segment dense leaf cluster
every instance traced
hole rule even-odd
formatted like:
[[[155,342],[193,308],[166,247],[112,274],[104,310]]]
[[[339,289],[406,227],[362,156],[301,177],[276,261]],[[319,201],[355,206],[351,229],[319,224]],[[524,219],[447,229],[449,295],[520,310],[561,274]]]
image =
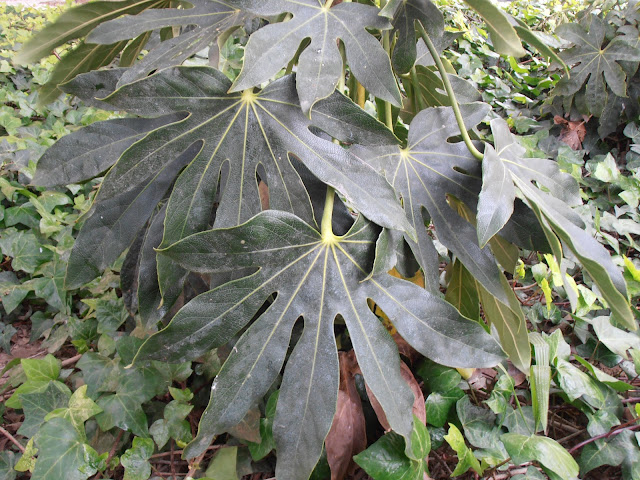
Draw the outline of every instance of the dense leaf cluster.
[[[510,133],[538,127],[530,115],[515,117],[514,102],[529,104],[556,81],[536,63],[537,79],[512,57],[496,69],[522,96],[511,100],[496,78],[472,67],[482,65],[473,36],[447,31],[441,10],[428,0],[370,2],[213,0],[180,6],[162,1],[126,0],[94,2],[67,10],[23,47],[13,62],[32,62],[75,39],[38,95],[42,103],[65,91],[93,106],[128,114],[123,118],[103,118],[64,137],[21,172],[51,191],[34,192],[2,178],[3,194],[16,226],[2,234],[0,246],[16,272],[3,276],[3,306],[18,308],[31,290],[60,315],[43,321],[53,352],[70,337],[81,355],[74,376],[85,385],[69,392],[65,371],[53,357],[20,362],[6,406],[26,414],[19,433],[30,440],[15,468],[37,479],[78,478],[123,468],[125,479],[149,478],[153,449],[179,444],[192,472],[215,439],[226,432],[248,443],[248,449],[222,448],[204,474],[215,477],[231,465],[235,475],[277,450],[277,478],[319,478],[352,468],[335,453],[342,429],[355,428],[368,407],[389,432],[360,454],[366,444],[352,438],[349,451],[373,478],[388,478],[390,461],[408,478],[423,478],[429,451],[446,441],[459,456],[455,473],[533,461],[553,478],[573,478],[603,464],[622,465],[628,479],[637,475],[640,451],[626,432],[614,436],[625,445],[623,457],[607,457],[608,437],[584,449],[579,463],[546,433],[552,381],[588,419],[587,432],[594,438],[621,423],[623,405],[618,394],[634,388],[571,353],[561,334],[529,333],[530,324],[563,321],[553,296],[563,296],[591,358],[588,333],[622,360],[638,347],[635,316],[628,300],[640,281],[634,261],[612,256],[593,236],[592,217],[584,213],[575,153],[562,172],[561,149],[538,133],[522,139]],[[483,45],[487,58],[525,54],[522,40],[548,58],[563,62],[527,25],[527,17],[513,18],[487,1],[467,1],[485,23],[493,46]],[[521,406],[515,379],[503,367],[484,408],[469,403],[456,369],[506,365],[505,359],[530,378],[531,406]],[[596,178],[616,180],[628,205],[637,205],[637,182],[627,179],[608,158],[592,160]],[[529,279],[542,290],[547,305],[528,306],[512,287]],[[91,178],[105,174],[93,203],[75,196],[79,220],[65,191],[90,197]],[[425,358],[416,372],[425,383],[427,400],[400,355]],[[210,379],[211,394],[195,435],[192,407],[203,402]],[[581,78],[620,80],[615,72],[597,70],[570,77]],[[449,56],[472,81],[462,79],[442,54],[455,40],[459,49]],[[540,252],[544,261],[527,269],[520,253]],[[6,132],[22,139],[25,125],[7,120]],[[491,100],[512,118],[503,121],[484,100]],[[110,270],[121,273],[119,296]],[[83,292],[81,309],[69,292]],[[7,472],[17,459],[4,455]],[[633,53],[623,51],[619,60],[634,60]],[[599,36],[597,19],[587,35]],[[6,349],[14,330],[4,333]],[[590,288],[575,283],[578,274]],[[75,227],[82,227],[71,248]]]

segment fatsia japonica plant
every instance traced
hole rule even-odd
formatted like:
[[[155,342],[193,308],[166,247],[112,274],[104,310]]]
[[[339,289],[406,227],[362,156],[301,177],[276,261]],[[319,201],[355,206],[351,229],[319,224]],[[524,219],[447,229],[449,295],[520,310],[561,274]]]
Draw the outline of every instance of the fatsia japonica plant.
[[[551,160],[528,157],[504,121],[492,114],[472,85],[457,77],[441,55],[456,36],[445,30],[442,14],[429,0],[354,1],[310,0],[126,0],[93,2],[70,9],[26,44],[16,61],[34,61],[69,40],[80,40],[61,60],[41,95],[44,102],[65,91],[104,108],[128,113],[126,117],[96,123],[62,138],[41,157],[32,183],[47,186],[70,184],[107,173],[68,260],[66,286],[79,289],[126,253],[121,273],[123,291],[136,290],[143,330],[156,331],[139,350],[133,362],[193,360],[220,346],[236,342],[211,388],[211,396],[195,440],[184,449],[187,459],[202,455],[214,437],[236,425],[277,380],[280,390],[273,427],[277,456],[277,479],[308,479],[320,456],[336,410],[340,375],[336,329],[348,331],[349,342],[368,388],[383,410],[390,428],[404,438],[407,457],[416,457],[412,409],[414,394],[401,374],[401,361],[389,325],[420,354],[449,367],[489,367],[508,358],[520,371],[529,372],[530,348],[525,317],[505,275],[513,272],[521,250],[553,252],[560,264],[569,251],[597,286],[619,325],[636,329],[622,274],[573,208],[581,203],[577,183]],[[495,48],[506,55],[524,55],[521,39],[547,56],[556,56],[529,30],[486,0],[467,0],[485,20]],[[235,54],[244,60],[239,73],[229,58]],[[423,275],[424,288],[403,278]],[[448,261],[446,283],[440,273],[442,258]],[[565,288],[572,302],[578,300],[569,281]],[[291,334],[296,324],[304,326],[294,342]],[[387,324],[373,312],[384,312]],[[490,120],[490,131],[479,127]]]

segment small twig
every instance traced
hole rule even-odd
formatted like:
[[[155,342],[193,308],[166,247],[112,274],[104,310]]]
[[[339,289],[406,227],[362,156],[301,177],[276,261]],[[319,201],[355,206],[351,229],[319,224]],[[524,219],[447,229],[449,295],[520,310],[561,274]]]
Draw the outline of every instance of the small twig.
[[[175,450],[172,452],[173,451],[162,452],[151,456],[150,459],[160,458],[162,457],[176,455],[182,455],[183,451],[184,450]],[[207,451],[219,449],[222,445],[213,445],[209,447],[208,446]]]
[[[604,434],[597,435],[579,443],[567,451],[571,454],[588,444],[600,439],[606,438],[610,438],[626,430],[636,430],[640,429],[640,425],[630,425],[626,426],[622,426],[622,427]],[[633,423],[637,422],[634,418]]]
[[[13,443],[20,449],[22,453],[25,453],[25,447],[20,444],[8,431],[1,427],[0,428],[0,433],[1,433],[9,440]]]
[[[118,434],[114,443],[105,462],[106,463],[108,469],[109,462],[111,461],[115,454],[117,450],[118,445],[120,442],[124,433],[124,430],[119,430]],[[97,472],[99,473],[95,476],[95,480],[97,480],[101,478],[103,472]]]
[[[75,356],[65,360],[61,362],[61,366],[64,367],[74,364],[79,360],[82,358],[82,354],[79,354]]]
[[[629,397],[631,398],[622,399],[622,403],[624,404],[629,403],[640,403],[640,397]]]
[[[443,466],[450,476],[451,476],[453,472],[450,468],[446,462],[436,451],[432,451],[432,452],[440,464]]]
[[[200,469],[200,465],[207,451],[205,449],[205,452],[204,452],[197,457],[191,462],[190,463],[190,467],[188,472],[186,476],[189,477],[193,477],[198,470]]]

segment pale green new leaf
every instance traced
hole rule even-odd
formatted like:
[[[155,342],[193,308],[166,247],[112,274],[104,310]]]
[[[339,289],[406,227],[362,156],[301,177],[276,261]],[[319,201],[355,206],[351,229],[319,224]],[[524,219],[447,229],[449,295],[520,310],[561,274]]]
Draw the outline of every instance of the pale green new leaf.
[[[353,2],[344,2],[329,8],[317,0],[228,0],[229,4],[262,16],[273,16],[285,13],[293,14],[290,20],[269,25],[252,34],[246,47],[242,71],[233,86],[231,91],[239,91],[261,84],[276,75],[296,53],[302,41],[308,37],[311,43],[300,53],[296,84],[302,110],[308,114],[316,102],[332,94],[342,73],[343,63],[336,41],[341,40],[345,47],[347,62],[352,72],[362,85],[375,96],[399,106],[401,98],[391,67],[390,61],[381,44],[367,29],[385,30],[391,26],[387,19],[378,15],[378,8]]]
[[[417,350],[441,363],[458,366],[493,364],[501,357],[500,349],[478,324],[461,317],[453,307],[418,286],[383,273],[369,277],[379,229],[361,217],[347,234],[330,242],[324,242],[319,232],[291,214],[269,210],[234,228],[212,230],[192,235],[162,251],[184,267],[198,272],[227,271],[251,267],[260,269],[251,275],[228,283],[197,297],[178,312],[168,327],[145,342],[136,358],[136,362],[146,359],[168,360],[191,359],[225,343],[246,325],[263,304],[275,294],[275,299],[240,338],[213,384],[210,403],[201,421],[198,437],[187,449],[188,457],[196,456],[206,448],[213,437],[239,422],[257,399],[264,395],[281,369],[290,340],[292,326],[301,315],[304,320],[304,330],[289,359],[284,374],[273,429],[279,460],[276,475],[280,478],[307,478],[318,459],[335,411],[339,375],[333,324],[338,313],[344,320],[366,382],[382,406],[393,429],[404,436],[410,449],[412,393],[400,375],[397,349],[388,332],[369,308],[367,301],[370,297],[390,318],[401,335]]]
[[[578,465],[570,454],[557,442],[551,438],[540,436],[528,436],[512,433],[507,433],[500,437],[514,464],[519,464],[534,460],[538,462],[564,480],[573,480],[578,477],[579,469]]]
[[[448,444],[455,450],[458,457],[458,462],[451,476],[457,476],[467,472],[471,467],[477,474],[482,475],[483,470],[478,460],[476,459],[471,450],[465,443],[464,438],[458,428],[454,424],[449,424],[449,431],[444,437]]]
[[[86,395],[87,385],[83,385],[74,392],[68,402],[68,406],[56,409],[47,414],[44,420],[48,421],[53,418],[59,417],[68,420],[78,431],[84,437],[84,422],[90,418],[102,412],[102,409],[90,398]],[[24,397],[23,402],[24,405]]]
[[[520,39],[512,26],[507,13],[505,12],[490,0],[465,0],[465,2],[478,12],[485,21],[490,34],[495,49],[499,53],[516,57],[524,56],[526,53],[522,46]]]
[[[220,197],[214,226],[236,225],[260,211],[261,206],[256,175],[263,167],[265,180],[269,187],[269,203],[271,208],[293,212],[309,221],[313,221],[309,195],[289,157],[294,154],[319,179],[337,189],[364,215],[381,225],[412,232],[391,186],[374,169],[332,142],[315,135],[309,128],[315,126],[342,140],[381,143],[393,138],[390,132],[338,92],[318,105],[310,121],[300,110],[293,77],[289,76],[272,83],[260,93],[226,94],[231,82],[222,73],[209,67],[175,67],[123,87],[104,100],[110,104],[130,112],[151,117],[182,111],[191,113],[188,117],[152,131],[143,139],[130,147],[105,177],[89,218],[74,245],[67,272],[67,287],[78,287],[90,280],[112,263],[133,240],[184,166],[189,164],[176,181],[167,209],[163,244],[167,245],[208,226],[218,193]]]

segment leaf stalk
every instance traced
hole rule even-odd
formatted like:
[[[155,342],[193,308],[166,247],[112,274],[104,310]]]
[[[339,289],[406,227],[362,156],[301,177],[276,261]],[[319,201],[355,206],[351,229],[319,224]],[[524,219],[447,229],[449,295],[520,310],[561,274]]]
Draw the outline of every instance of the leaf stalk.
[[[327,186],[324,209],[321,224],[321,234],[323,242],[328,243],[334,243],[336,238],[332,230],[332,218],[335,195],[335,189],[327,184]]]
[[[473,145],[463,121],[462,115],[446,70],[438,53],[423,26],[420,22],[417,22],[417,27],[419,32],[436,64],[446,91],[451,102],[455,117],[462,137],[469,151],[477,160],[483,160],[483,154]]]

